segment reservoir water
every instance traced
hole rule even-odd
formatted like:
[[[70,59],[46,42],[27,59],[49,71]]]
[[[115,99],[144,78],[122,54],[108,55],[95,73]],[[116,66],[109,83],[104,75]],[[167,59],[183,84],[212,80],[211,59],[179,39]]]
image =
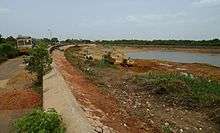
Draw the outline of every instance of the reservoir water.
[[[220,54],[216,54],[202,53],[193,53],[185,52],[163,51],[146,51],[144,52],[129,52],[127,53],[128,57],[135,59],[152,59],[168,61],[184,63],[204,63],[219,67],[220,67]]]

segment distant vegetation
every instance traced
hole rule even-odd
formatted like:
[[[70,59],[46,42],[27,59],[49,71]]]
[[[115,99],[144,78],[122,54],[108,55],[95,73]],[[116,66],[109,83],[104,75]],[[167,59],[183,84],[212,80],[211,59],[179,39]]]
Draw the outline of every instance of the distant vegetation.
[[[94,43],[94,41],[82,39],[66,39],[66,40],[61,42],[61,43],[65,43],[78,44],[87,44]]]
[[[97,40],[95,41],[83,39],[66,39],[65,41],[61,41],[61,43],[81,44],[89,44],[91,43],[114,46],[140,46],[140,47],[152,45],[160,45],[169,46],[167,45],[176,46],[194,46],[192,47],[201,46],[207,47],[212,46],[220,46],[220,41],[219,39],[205,40],[197,40],[199,41],[193,40],[151,40],[153,41],[147,40]]]
[[[0,63],[1,63],[7,60],[8,59],[13,58],[17,56],[18,56],[18,51],[16,47],[16,39],[11,36],[10,36],[6,38],[3,38],[0,34]]]
[[[139,46],[156,45],[165,45],[182,46],[208,46],[220,46],[220,40],[218,39],[215,39],[211,40],[203,40],[199,41],[191,40],[154,40],[150,41],[146,40],[109,40],[95,41],[95,43],[106,45],[123,46]]]
[[[49,38],[35,39],[34,38],[34,42],[35,44],[40,43],[44,43],[46,45],[56,45],[59,41],[59,39],[55,37],[54,37],[50,39]]]

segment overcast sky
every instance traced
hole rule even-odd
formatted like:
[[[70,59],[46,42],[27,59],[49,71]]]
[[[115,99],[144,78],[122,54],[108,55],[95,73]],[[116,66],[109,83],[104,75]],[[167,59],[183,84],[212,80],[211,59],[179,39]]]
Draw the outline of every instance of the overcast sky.
[[[68,38],[104,39],[205,39],[220,38],[220,0],[0,0],[0,34],[6,36],[10,35],[17,36],[18,34],[29,35],[35,37],[49,37],[49,33],[48,29],[52,30],[52,35],[63,39]]]

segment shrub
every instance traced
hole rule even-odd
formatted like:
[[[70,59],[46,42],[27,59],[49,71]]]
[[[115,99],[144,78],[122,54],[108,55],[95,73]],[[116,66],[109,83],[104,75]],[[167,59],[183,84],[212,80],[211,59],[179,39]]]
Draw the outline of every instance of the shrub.
[[[211,105],[216,103],[216,104],[220,102],[220,83],[217,81],[212,81],[208,79],[201,77],[195,77],[190,74],[185,75],[177,73],[172,73],[152,72],[148,72],[147,74],[141,75],[136,76],[133,80],[136,83],[141,86],[149,85],[153,86],[154,92],[158,93],[159,94],[164,94],[181,97],[186,100],[193,101],[191,102],[201,103],[205,105]]]
[[[0,57],[4,58],[2,57],[9,58],[13,58],[17,56],[18,56],[18,50],[16,48],[9,44],[1,44],[0,47]]]
[[[106,55],[103,55],[102,59],[97,63],[97,67],[103,68],[108,67],[113,67],[114,66],[115,58],[114,60],[111,56],[111,53],[107,53]]]
[[[35,110],[31,113],[24,116],[16,121],[14,125],[16,132],[21,133],[63,133],[65,132],[65,128],[62,122],[62,119],[60,115],[53,109],[50,109],[46,111],[40,110]]]

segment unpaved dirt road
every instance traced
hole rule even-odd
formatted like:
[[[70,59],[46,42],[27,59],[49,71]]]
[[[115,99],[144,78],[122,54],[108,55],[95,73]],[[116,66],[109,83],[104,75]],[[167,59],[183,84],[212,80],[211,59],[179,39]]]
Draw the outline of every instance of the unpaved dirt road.
[[[24,67],[22,63],[24,58],[20,57],[19,58],[11,59],[5,62],[0,65],[0,90],[1,94],[4,88],[5,89],[6,86],[9,79],[16,75],[17,73],[23,69],[24,69]],[[23,111],[4,110],[0,110],[0,133],[5,133],[9,132],[10,122],[14,119],[20,116],[21,115]]]
[[[32,82],[33,81],[32,76],[26,70],[25,72],[23,61],[23,57],[19,57],[17,58],[11,59],[1,64],[0,65],[0,133],[7,133],[11,132],[12,127],[12,123],[18,118],[22,116],[25,113],[31,111],[33,106],[34,107],[39,104],[41,100],[39,95],[35,92],[31,90]]]
[[[19,57],[14,59],[9,59],[9,60],[5,62],[0,65],[0,80],[3,80],[8,79],[16,75],[20,70],[24,69],[23,61],[23,57]]]
[[[0,65],[0,91],[4,88],[5,88],[9,79],[14,76],[20,71],[23,69],[24,69],[24,65],[22,64],[23,60],[23,57],[19,57],[14,59],[9,59],[9,60],[1,64]]]

